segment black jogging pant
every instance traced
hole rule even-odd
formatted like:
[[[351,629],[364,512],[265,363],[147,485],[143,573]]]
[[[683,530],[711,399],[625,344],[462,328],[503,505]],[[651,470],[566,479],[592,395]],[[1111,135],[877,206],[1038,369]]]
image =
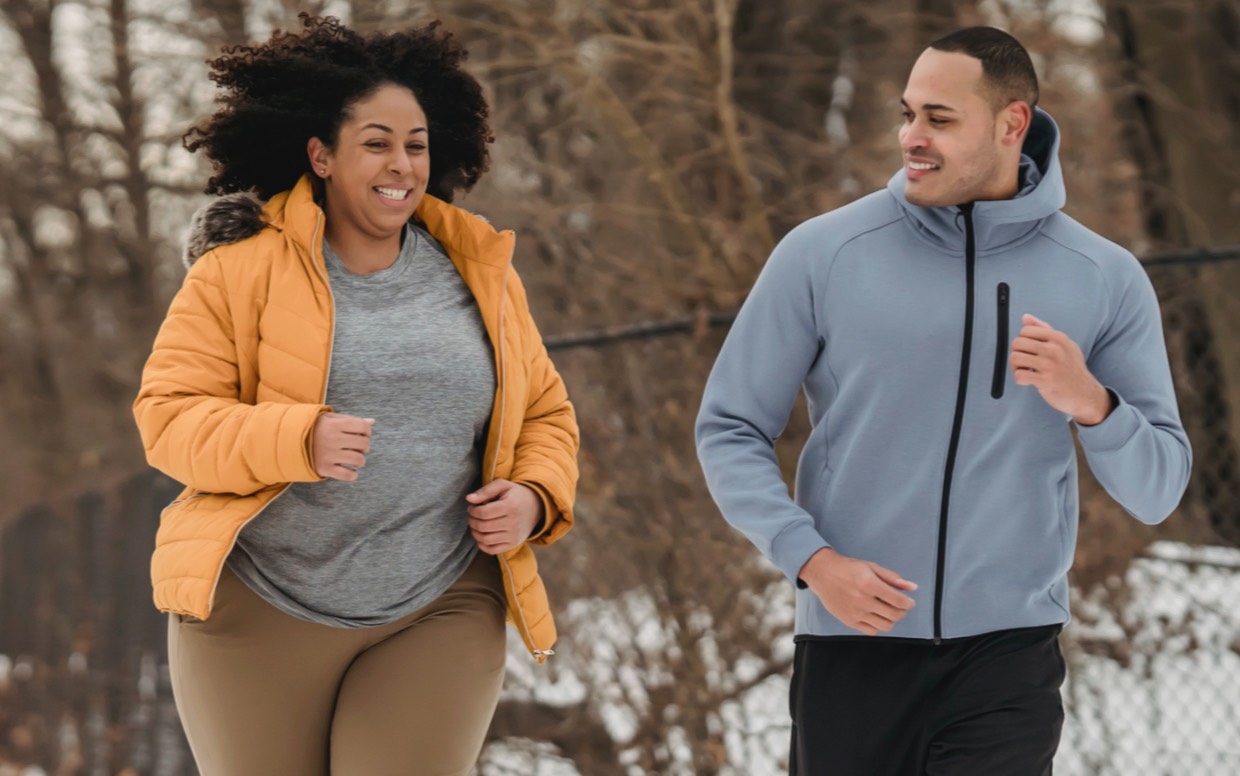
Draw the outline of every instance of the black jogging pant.
[[[1049,776],[1064,718],[1060,689],[1066,670],[1058,642],[1060,625],[1003,631],[934,643],[926,640],[863,637],[797,637],[790,701],[793,720],[790,776]]]

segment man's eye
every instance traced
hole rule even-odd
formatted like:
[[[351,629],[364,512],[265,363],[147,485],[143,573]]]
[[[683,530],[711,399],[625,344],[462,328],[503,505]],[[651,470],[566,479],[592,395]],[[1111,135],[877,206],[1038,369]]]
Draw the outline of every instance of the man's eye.
[[[947,125],[950,121],[945,119],[934,117],[930,119],[930,123],[937,125]]]

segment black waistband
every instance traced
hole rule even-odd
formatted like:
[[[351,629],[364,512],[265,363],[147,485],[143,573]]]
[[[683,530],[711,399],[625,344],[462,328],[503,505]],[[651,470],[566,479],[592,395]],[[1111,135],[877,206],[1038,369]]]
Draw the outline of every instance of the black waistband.
[[[924,638],[854,635],[832,635],[798,634],[794,638],[794,643],[811,642],[855,642],[916,645],[933,645],[936,641],[932,638]],[[939,643],[948,645],[965,643],[975,640],[998,636],[1043,632],[1048,635],[1062,631],[1063,623],[1056,623],[1047,625],[1008,629],[1004,629],[967,636],[941,639]]]

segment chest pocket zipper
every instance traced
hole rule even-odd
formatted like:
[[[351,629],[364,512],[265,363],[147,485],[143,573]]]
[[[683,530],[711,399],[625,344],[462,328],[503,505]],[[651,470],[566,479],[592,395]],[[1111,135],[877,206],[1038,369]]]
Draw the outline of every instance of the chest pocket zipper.
[[[1006,283],[999,283],[997,289],[997,337],[991,397],[997,399],[1002,398],[1005,387],[1007,372],[1007,359],[1009,332],[1010,286]]]

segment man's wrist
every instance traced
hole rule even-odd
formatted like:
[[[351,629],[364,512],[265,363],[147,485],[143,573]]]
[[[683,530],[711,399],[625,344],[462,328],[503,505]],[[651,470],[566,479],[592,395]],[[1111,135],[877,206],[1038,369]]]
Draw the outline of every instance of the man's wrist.
[[[1074,416],[1074,421],[1080,426],[1095,426],[1105,421],[1118,405],[1116,397],[1110,390],[1099,384],[1095,400],[1087,412]]]
[[[816,551],[803,565],[798,574],[797,578],[802,581],[808,584],[809,580],[807,573],[812,564],[828,561],[833,557],[839,555],[830,547],[823,547]]]

